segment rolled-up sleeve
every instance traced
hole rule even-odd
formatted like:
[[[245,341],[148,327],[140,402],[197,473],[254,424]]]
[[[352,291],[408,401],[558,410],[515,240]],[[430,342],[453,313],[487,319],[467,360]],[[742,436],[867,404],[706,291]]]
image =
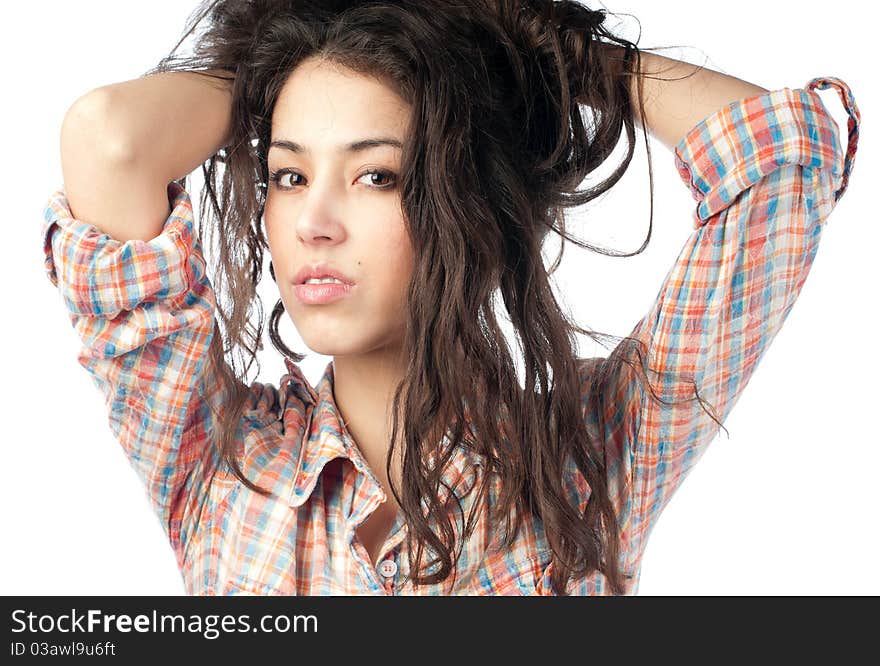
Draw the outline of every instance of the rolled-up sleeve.
[[[826,220],[847,187],[856,152],[860,115],[849,87],[838,78],[816,78],[801,89],[786,88],[739,100],[710,115],[690,130],[674,150],[675,167],[695,199],[694,230],[667,275],[650,310],[629,334],[647,347],[647,377],[660,400],[654,399],[629,365],[612,366],[600,390],[600,408],[590,410],[587,390],[581,400],[590,426],[603,438],[609,487],[621,520],[629,570],[637,570],[648,536],[663,508],[721,427],[703,408],[693,389],[722,424],[793,307],[809,272]],[[839,129],[815,88],[835,88],[849,116],[846,149],[842,149]],[[594,372],[607,360],[595,361]]]
[[[104,395],[111,429],[146,488],[147,495],[182,565],[188,540],[195,528],[205,495],[205,485],[219,463],[210,439],[214,417],[203,394],[216,383],[207,376],[207,354],[214,332],[215,295],[205,270],[205,263],[193,226],[192,204],[186,190],[173,181],[167,188],[171,211],[160,235],[149,241],[117,241],[94,226],[74,218],[63,189],[56,190],[45,207],[42,237],[46,275],[59,292],[81,345],[78,360]]]

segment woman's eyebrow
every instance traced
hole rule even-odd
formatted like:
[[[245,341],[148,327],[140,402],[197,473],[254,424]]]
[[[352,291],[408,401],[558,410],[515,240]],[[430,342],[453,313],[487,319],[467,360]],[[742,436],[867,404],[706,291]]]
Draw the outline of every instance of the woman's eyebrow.
[[[392,137],[379,137],[362,139],[348,144],[337,146],[336,153],[355,153],[360,152],[380,146],[388,145],[402,149],[402,142]],[[298,154],[311,154],[310,150],[299,143],[285,139],[278,139],[270,142],[270,148],[275,147],[280,148]]]

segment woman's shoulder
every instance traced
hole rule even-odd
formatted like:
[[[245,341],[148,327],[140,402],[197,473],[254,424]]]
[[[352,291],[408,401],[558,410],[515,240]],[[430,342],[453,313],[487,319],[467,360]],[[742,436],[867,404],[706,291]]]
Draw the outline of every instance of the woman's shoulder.
[[[257,418],[261,417],[267,420],[278,420],[281,415],[281,394],[273,383],[254,382],[250,385],[243,412],[244,414],[252,418]]]
[[[253,421],[267,424],[281,422],[288,426],[292,424],[304,424],[312,412],[312,407],[317,403],[317,394],[297,365],[287,362],[288,372],[281,376],[277,384],[255,381],[250,385],[243,410],[243,416]]]
[[[298,370],[284,375],[277,384],[255,381],[249,387],[241,418],[243,445],[241,466],[245,476],[258,485],[276,484],[280,479],[296,479],[298,461],[311,429],[314,390]]]

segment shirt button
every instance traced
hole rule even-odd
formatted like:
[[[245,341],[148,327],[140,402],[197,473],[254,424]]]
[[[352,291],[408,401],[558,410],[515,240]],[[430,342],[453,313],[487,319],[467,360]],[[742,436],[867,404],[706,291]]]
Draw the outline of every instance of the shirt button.
[[[383,576],[387,578],[395,575],[398,569],[397,563],[393,560],[389,559],[380,563],[379,568],[379,573]]]

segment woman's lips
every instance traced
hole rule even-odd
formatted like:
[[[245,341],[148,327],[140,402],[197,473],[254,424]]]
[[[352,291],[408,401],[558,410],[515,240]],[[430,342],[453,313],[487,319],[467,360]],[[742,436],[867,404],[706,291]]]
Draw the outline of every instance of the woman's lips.
[[[345,297],[353,290],[356,285],[352,284],[330,283],[322,284],[302,284],[294,285],[294,292],[296,296],[302,303],[310,305],[318,305],[331,303],[339,300]]]

